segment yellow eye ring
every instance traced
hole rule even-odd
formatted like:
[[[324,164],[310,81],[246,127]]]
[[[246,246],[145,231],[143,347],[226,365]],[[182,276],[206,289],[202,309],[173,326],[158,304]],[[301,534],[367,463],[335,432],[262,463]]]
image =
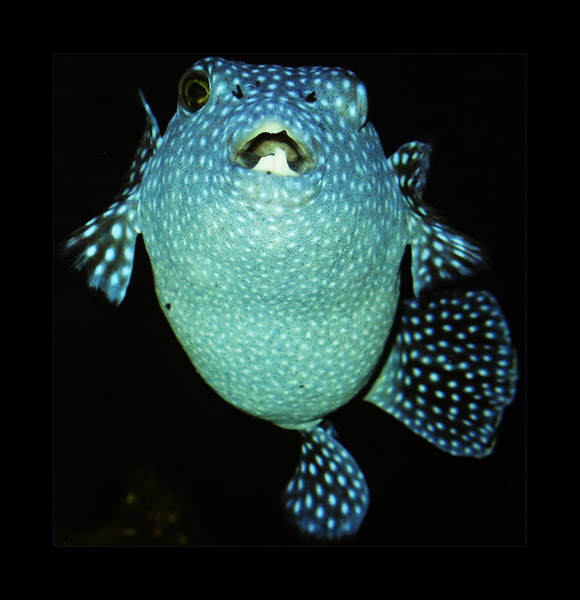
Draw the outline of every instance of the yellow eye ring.
[[[182,106],[190,112],[195,112],[202,108],[208,101],[210,97],[210,86],[208,77],[203,73],[198,71],[187,73],[183,76],[179,84],[179,99]]]

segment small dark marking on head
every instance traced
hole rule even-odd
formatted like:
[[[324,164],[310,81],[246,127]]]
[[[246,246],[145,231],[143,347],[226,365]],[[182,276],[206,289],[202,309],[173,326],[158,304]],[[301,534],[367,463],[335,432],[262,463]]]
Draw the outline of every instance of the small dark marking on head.
[[[170,310],[171,309],[171,305],[170,303],[166,303],[166,305],[165,305],[167,310]]]
[[[236,85],[236,90],[234,91],[232,91],[232,93],[235,97],[239,99],[243,98],[243,93],[241,89],[239,84]]]
[[[316,102],[317,98],[316,97],[316,92],[310,92],[305,98],[306,101],[310,103],[312,103]]]

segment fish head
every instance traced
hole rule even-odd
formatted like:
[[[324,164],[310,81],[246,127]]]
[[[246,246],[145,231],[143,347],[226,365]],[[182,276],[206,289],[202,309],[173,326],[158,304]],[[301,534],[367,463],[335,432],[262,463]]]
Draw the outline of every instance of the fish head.
[[[364,84],[351,72],[342,68],[319,67],[285,67],[274,65],[253,65],[216,58],[208,58],[195,63],[182,77],[178,86],[177,110],[167,129],[159,162],[167,186],[182,195],[190,195],[199,181],[191,176],[196,171],[203,174],[203,182],[210,186],[216,197],[234,199],[245,205],[267,204],[278,209],[300,206],[311,200],[333,202],[348,180],[362,187],[370,176],[365,166],[372,156],[382,151],[377,137],[370,134],[367,124],[367,94]]]

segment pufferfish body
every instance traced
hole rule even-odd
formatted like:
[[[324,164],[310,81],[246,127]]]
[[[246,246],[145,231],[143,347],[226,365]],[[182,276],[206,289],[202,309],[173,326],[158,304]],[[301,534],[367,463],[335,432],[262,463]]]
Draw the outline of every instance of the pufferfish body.
[[[480,246],[455,230],[422,199],[431,147],[421,142],[409,142],[387,159],[374,126],[367,120],[367,94],[363,83],[351,72],[340,68],[252,65],[208,57],[192,66],[178,84],[178,108],[163,137],[142,93],[147,126],[124,187],[111,208],[73,233],[62,249],[88,277],[89,284],[117,304],[123,300],[131,276],[136,237],[142,235],[151,262],[158,301],[179,342],[202,377],[225,400],[246,413],[302,434],[301,457],[283,496],[284,517],[305,537],[324,542],[355,536],[365,517],[371,497],[362,471],[323,419],[353,398],[374,378],[366,398],[441,449],[454,455],[480,457],[491,453],[503,410],[514,398],[517,367],[507,325],[496,300],[486,291],[439,291],[443,284],[471,274],[485,263]],[[400,301],[401,264],[409,248],[414,299]],[[387,359],[378,367],[390,334],[394,339]]]

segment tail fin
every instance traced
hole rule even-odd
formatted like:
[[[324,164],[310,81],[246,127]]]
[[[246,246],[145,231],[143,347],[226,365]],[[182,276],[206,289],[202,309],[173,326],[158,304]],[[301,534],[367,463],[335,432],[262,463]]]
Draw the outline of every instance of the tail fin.
[[[517,378],[516,356],[512,348],[507,324],[494,297],[487,292],[458,291],[405,301],[403,306],[399,330],[387,363],[365,399],[375,404],[401,421],[415,432],[445,451],[455,455],[478,457],[487,456],[494,448],[496,431],[501,421],[504,409],[513,400]]]

